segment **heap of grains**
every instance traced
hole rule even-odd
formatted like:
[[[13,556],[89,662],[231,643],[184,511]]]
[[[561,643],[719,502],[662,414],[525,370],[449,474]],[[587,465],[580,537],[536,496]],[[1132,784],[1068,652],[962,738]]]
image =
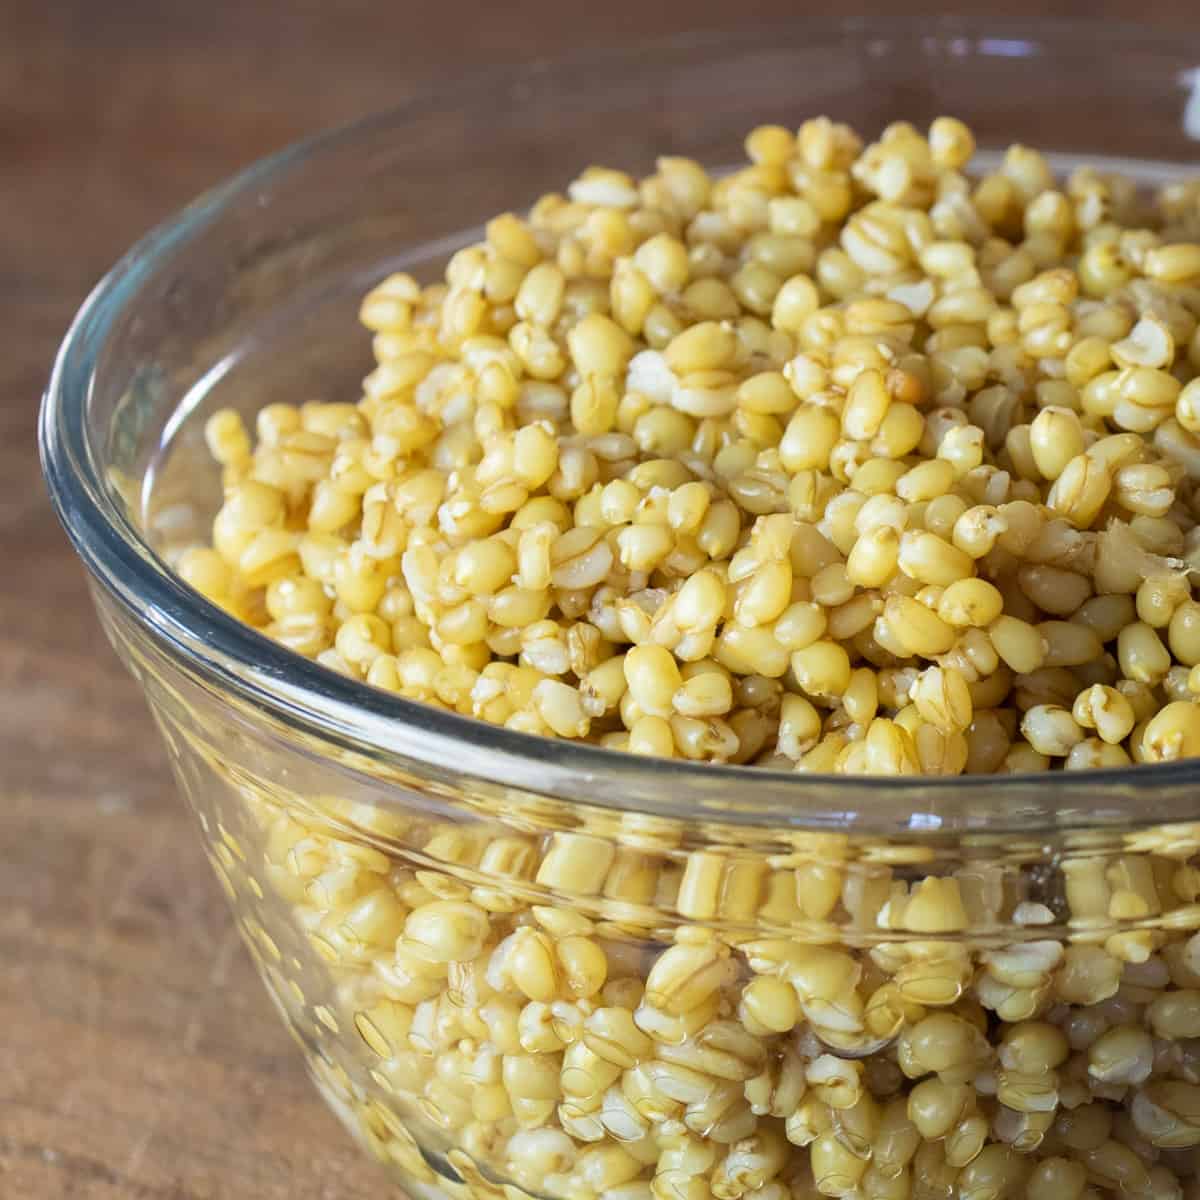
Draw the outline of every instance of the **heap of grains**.
[[[694,161],[663,157],[645,180],[595,166],[522,217],[501,215],[428,286],[402,274],[383,280],[361,306],[378,362],[358,403],[273,404],[258,413],[254,443],[234,410],[215,413],[206,430],[227,490],[209,548],[189,551],[178,569],[201,592],[292,650],[381,689],[515,729],[644,754],[825,773],[946,774],[1111,766],[1200,754],[1200,604],[1193,595],[1200,465],[1200,183],[1172,184],[1148,198],[1128,179],[1082,166],[1060,181],[1039,152],[1013,145],[993,172],[967,174],[975,141],[961,121],[939,117],[924,135],[901,121],[866,147],[849,128],[817,118],[798,131],[760,126],[745,139],[750,165],[715,179]]]

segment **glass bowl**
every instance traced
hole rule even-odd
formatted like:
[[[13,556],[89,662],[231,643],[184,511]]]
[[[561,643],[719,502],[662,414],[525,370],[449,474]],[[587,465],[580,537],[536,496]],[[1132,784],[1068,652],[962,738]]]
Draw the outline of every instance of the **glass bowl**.
[[[42,454],[53,500],[87,570],[104,629],[142,686],[249,950],[326,1099],[355,1135],[414,1196],[652,1200],[811,1197],[1195,1196],[1200,1119],[1200,774],[1196,762],[1038,777],[850,780],[642,759],[510,732],[374,691],[293,655],[203,601],[170,572],[171,551],[202,538],[221,492],[200,431],[212,410],[313,397],[355,400],[370,354],[356,311],[367,287],[398,268],[429,276],[492,213],[524,207],[595,161],[645,171],[663,151],[729,164],[749,127],[828,113],[872,135],[891,119],[965,118],[986,150],[1018,141],[1163,178],[1198,162],[1200,46],[1125,29],[927,22],[774,29],[689,38],[604,56],[486,74],[279,154],[204,196],[133,249],[94,290],[66,337],[42,408]]]

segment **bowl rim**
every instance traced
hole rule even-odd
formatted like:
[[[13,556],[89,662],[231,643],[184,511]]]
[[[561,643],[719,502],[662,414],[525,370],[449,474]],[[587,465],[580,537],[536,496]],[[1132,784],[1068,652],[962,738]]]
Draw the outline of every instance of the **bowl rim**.
[[[203,233],[232,203],[314,157],[401,121],[453,93],[457,102],[529,76],[619,64],[699,47],[723,46],[732,52],[770,45],[780,35],[842,41],[875,37],[916,44],[972,38],[971,54],[986,54],[988,41],[1020,46],[1016,58],[1061,49],[1100,54],[1105,46],[1136,44],[1178,54],[1180,33],[1123,22],[1096,29],[1079,20],[1024,21],[945,16],[925,20],[857,17],[839,21],[792,20],[733,31],[708,30],[491,69],[422,87],[401,103],[300,140],[253,163],[207,191],[143,236],[96,285],[79,308],[57,353],[39,416],[39,444],[45,478],[58,517],[95,583],[151,634],[188,673],[266,713],[288,727],[348,753],[357,761],[409,773],[415,767],[460,785],[464,776],[482,783],[623,812],[760,827],[831,828],[926,834],[971,828],[998,831],[1128,822],[1132,805],[1144,805],[1147,788],[1162,789],[1154,819],[1194,819],[1200,808],[1187,794],[1200,782],[1200,760],[1082,771],[1004,775],[872,777],[800,774],[767,768],[641,757],[586,744],[518,732],[373,689],[291,652],[207,601],[171,571],[115,503],[87,430],[86,414],[107,336],[158,264]]]

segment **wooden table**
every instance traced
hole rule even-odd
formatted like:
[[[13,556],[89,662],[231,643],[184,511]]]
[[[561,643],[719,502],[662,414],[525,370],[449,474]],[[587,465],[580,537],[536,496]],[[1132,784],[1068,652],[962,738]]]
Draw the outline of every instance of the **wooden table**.
[[[418,82],[493,62],[660,35],[681,24],[711,28],[731,19],[722,0],[630,5],[481,4],[441,0],[435,5],[366,3],[360,0],[185,4],[177,0],[8,0],[0,6],[0,565],[0,1196],[8,1200],[354,1199],[379,1196],[382,1179],[324,1111],[253,974],[172,785],[142,700],[99,635],[78,567],[45,502],[33,446],[36,407],[55,346],[87,288],[138,233],[238,166],[311,130],[397,101]],[[1019,0],[1006,11],[1130,15],[1132,5],[1112,2],[1038,4]],[[1157,0],[1137,6],[1138,19],[1185,27],[1191,3]],[[743,4],[743,21],[795,14],[794,2]]]

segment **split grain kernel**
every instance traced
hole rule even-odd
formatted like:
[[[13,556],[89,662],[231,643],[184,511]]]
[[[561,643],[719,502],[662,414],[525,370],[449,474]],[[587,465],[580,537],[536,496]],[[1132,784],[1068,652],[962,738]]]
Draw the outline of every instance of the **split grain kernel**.
[[[1083,731],[1067,709],[1052,705],[1035,705],[1026,712],[1021,722],[1021,732],[1036,752],[1052,757],[1066,757],[1084,737]]]
[[[791,759],[798,760],[816,745],[822,732],[822,721],[818,711],[809,700],[801,696],[787,694],[781,700],[777,741],[780,752]]]
[[[973,715],[973,707],[967,682],[960,672],[952,668],[931,667],[918,676],[910,692],[910,701],[914,703],[921,717],[943,733],[955,733],[963,731],[970,725]]]
[[[1045,501],[1049,508],[1066,517],[1078,528],[1087,528],[1094,522],[1112,490],[1112,477],[1102,464],[1098,463],[1094,457],[1085,453],[1077,455],[1068,462],[1057,477]]]
[[[884,776],[920,774],[921,769],[920,758],[912,735],[898,722],[883,718],[876,718],[870,722],[863,744],[863,754],[861,773]]]
[[[1189,700],[1170,702],[1145,724],[1141,739],[1141,746],[1147,762],[1165,762],[1193,756],[1200,752],[1200,706]]]
[[[1082,729],[1094,729],[1103,741],[1111,745],[1118,745],[1126,739],[1136,723],[1134,711],[1127,698],[1114,688],[1097,684],[1079,693],[1073,705],[1072,714]]]

